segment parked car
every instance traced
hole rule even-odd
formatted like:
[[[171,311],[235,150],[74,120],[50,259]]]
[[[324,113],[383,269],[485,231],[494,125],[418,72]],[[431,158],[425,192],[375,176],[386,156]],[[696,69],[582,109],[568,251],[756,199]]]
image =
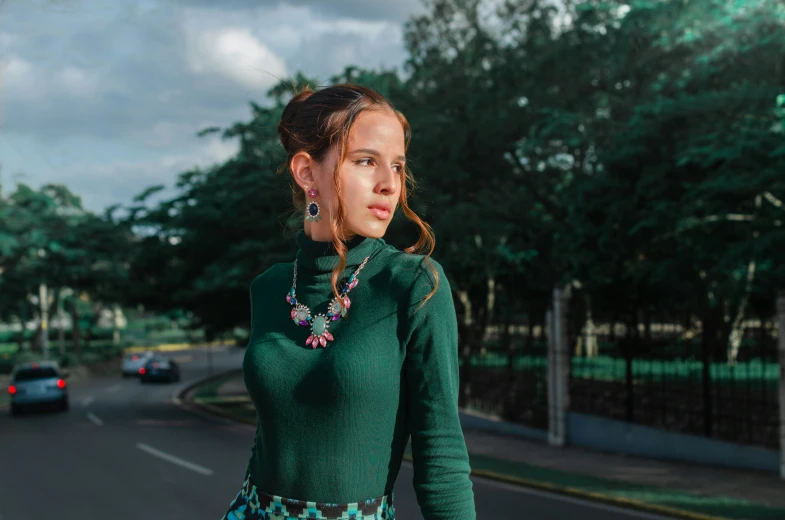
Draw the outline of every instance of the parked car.
[[[53,407],[62,411],[69,409],[68,387],[65,380],[69,375],[62,371],[57,362],[51,361],[21,363],[15,366],[12,372],[8,389],[10,396],[10,410],[12,415],[17,416],[22,410],[45,407]]]
[[[154,356],[154,352],[150,351],[144,351],[146,352],[128,354],[123,358],[122,365],[122,377],[135,377],[139,375],[139,369],[145,366],[146,363]]]
[[[139,369],[139,375],[142,382],[159,381],[175,382],[180,380],[180,372],[179,365],[172,359],[168,357],[160,355],[155,355],[145,363],[145,365]]]

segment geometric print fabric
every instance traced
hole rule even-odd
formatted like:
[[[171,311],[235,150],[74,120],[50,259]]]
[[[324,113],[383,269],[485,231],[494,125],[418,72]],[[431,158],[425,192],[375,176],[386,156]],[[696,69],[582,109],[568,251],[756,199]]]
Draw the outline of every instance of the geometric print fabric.
[[[248,474],[242,488],[221,520],[381,520],[394,520],[395,516],[393,499],[394,491],[389,494],[362,502],[345,504],[324,503],[290,499],[259,492]]]

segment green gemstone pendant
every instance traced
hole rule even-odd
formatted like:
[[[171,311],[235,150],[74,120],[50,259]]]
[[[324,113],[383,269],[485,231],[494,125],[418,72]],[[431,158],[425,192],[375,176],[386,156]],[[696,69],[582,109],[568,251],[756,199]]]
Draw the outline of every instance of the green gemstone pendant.
[[[326,321],[325,316],[319,315],[313,318],[312,329],[313,334],[320,336],[323,334],[326,329]]]

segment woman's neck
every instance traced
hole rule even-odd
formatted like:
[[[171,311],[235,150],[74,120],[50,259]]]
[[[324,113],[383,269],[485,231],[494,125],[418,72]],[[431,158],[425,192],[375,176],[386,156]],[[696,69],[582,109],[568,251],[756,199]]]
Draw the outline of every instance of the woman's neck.
[[[310,239],[316,242],[333,242],[333,237],[329,224],[325,223],[322,225],[315,225],[307,220],[304,224],[304,234]],[[348,242],[357,236],[355,233],[349,231],[343,241]]]

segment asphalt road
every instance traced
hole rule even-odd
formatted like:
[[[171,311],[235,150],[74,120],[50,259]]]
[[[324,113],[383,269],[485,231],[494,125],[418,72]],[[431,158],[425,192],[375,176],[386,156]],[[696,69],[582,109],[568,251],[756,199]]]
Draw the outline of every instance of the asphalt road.
[[[0,410],[0,520],[35,520],[52,517],[61,520],[109,519],[118,520],[144,519],[219,520],[239,490],[252,443],[253,428],[182,408],[173,399],[181,389],[209,374],[205,351],[185,351],[171,354],[181,362],[182,381],[174,384],[142,384],[133,378],[103,377],[75,384],[70,389],[71,410],[67,412],[42,412],[12,418],[6,410]],[[604,520],[661,519],[665,517],[631,511],[473,477],[478,520],[552,520],[561,519]],[[404,462],[396,486],[396,517],[402,520],[422,519],[411,484],[412,466]],[[212,372],[240,366],[243,350],[232,349],[212,354]]]

